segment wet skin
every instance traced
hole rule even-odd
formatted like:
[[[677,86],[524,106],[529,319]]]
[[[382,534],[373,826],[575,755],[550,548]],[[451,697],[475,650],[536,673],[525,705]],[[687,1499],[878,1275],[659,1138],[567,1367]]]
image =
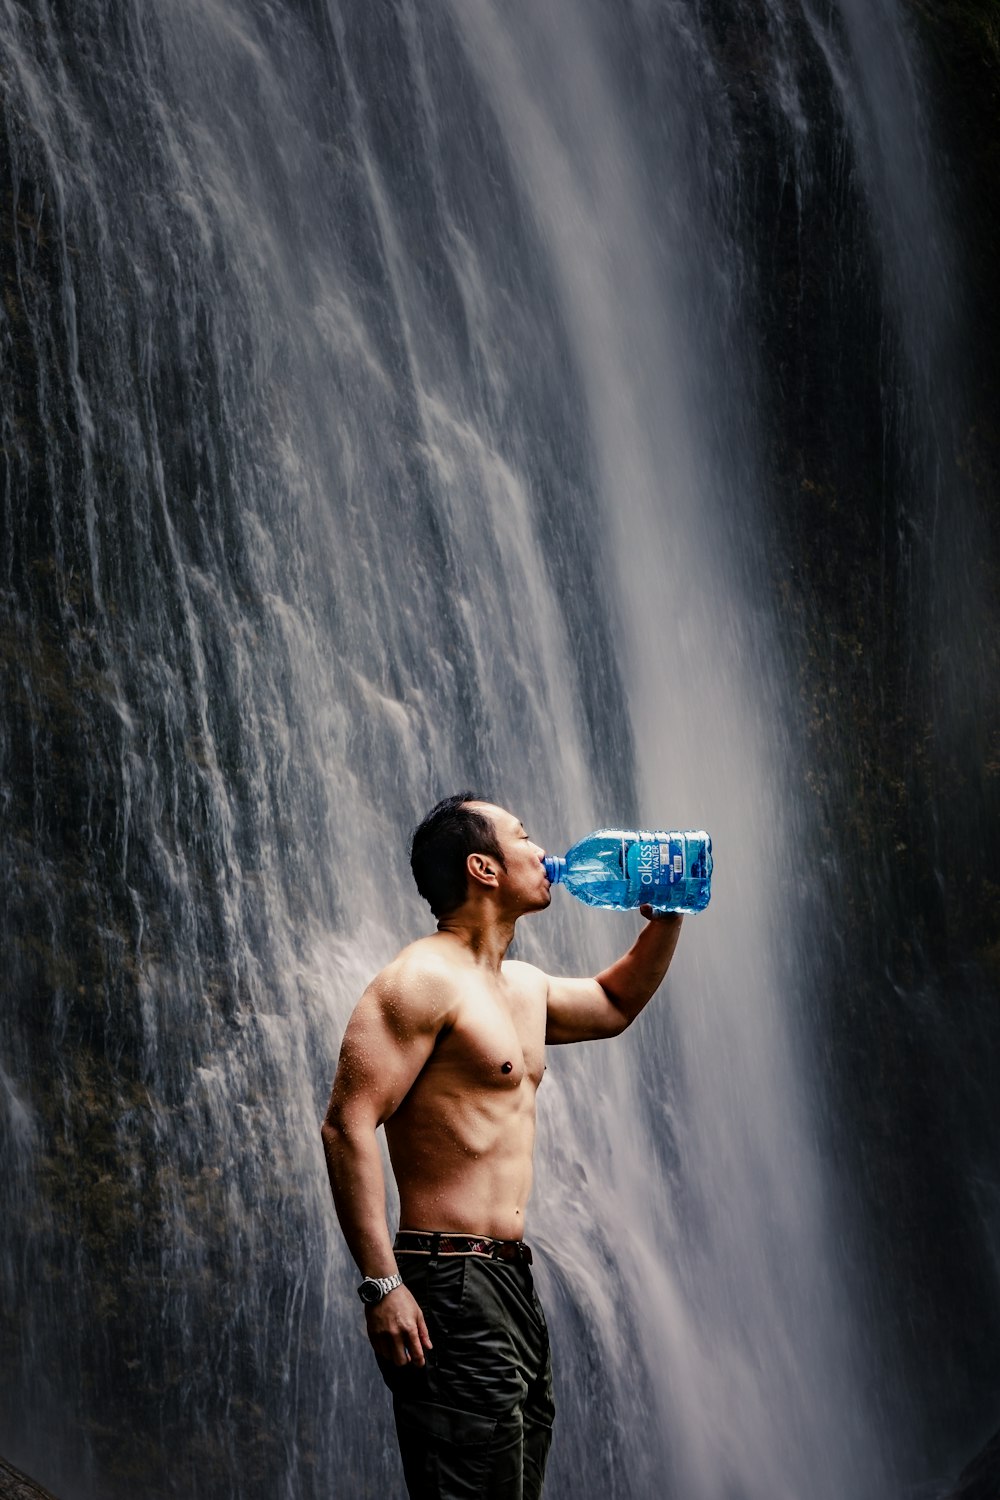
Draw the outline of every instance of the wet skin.
[[[514,815],[490,804],[473,804],[492,819],[504,861],[473,853],[467,859],[467,898],[462,907],[439,920],[439,931],[410,945],[372,981],[349,1020],[322,1134],[338,1218],[355,1260],[365,1276],[388,1277],[397,1271],[386,1220],[384,1184],[375,1131],[383,1123],[400,1198],[400,1227],[520,1239],[531,1185],[537,1090],[545,1069],[544,1045],[616,1036],[637,1016],[661,982],[676,944],[682,919],[672,916],[649,921],[628,953],[592,980],[555,978],[528,964],[505,960],[518,917],[545,909],[551,901],[540,850]],[[399,1364],[422,1364],[430,1343],[421,1311],[405,1287],[399,1287],[366,1313],[369,1336],[377,1352]]]
[[[547,986],[545,976],[528,964],[505,962],[498,977],[484,972],[459,949],[451,960],[460,979],[460,998],[438,1036],[434,1049],[397,1111],[386,1122],[386,1139],[400,1195],[400,1228],[440,1228],[501,1238],[520,1238],[523,1232],[524,1210],[531,1189],[537,1089],[543,1077]]]

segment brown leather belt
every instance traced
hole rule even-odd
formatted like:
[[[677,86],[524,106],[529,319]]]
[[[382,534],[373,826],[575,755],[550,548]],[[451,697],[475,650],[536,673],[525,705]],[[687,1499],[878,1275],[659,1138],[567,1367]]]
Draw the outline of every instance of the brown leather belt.
[[[521,1240],[503,1240],[467,1235],[401,1230],[397,1233],[394,1243],[394,1251],[398,1254],[457,1255],[477,1255],[507,1262],[516,1262],[527,1265],[532,1264],[532,1253],[530,1247]]]

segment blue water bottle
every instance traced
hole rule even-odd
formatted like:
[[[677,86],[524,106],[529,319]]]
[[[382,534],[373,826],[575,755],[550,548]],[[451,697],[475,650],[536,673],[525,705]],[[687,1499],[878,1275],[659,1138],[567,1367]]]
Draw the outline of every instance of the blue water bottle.
[[[594,832],[572,846],[564,858],[547,855],[543,861],[550,884],[562,884],[576,897],[588,905],[619,910],[632,909],[646,903],[663,912],[698,913],[708,906],[713,865],[712,840],[705,831],[630,831],[606,829]]]

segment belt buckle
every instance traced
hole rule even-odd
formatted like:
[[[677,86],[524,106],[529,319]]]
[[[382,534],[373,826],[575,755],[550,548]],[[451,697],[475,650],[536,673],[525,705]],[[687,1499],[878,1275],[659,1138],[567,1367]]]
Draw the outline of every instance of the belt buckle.
[[[494,1244],[493,1258],[506,1262],[518,1262],[527,1265],[531,1265],[532,1257],[530,1248],[521,1241],[499,1241]]]

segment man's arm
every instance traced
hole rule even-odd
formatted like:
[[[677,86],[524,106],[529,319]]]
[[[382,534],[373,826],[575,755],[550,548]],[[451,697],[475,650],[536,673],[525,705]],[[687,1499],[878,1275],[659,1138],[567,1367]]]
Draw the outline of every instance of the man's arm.
[[[363,1277],[393,1276],[397,1270],[386,1218],[385,1185],[376,1129],[395,1112],[432,1052],[438,1033],[446,1018],[440,1002],[441,986],[428,983],[428,978],[400,973],[398,964],[380,974],[359,1001],[345,1032],[328,1110],[321,1131],[334,1202],[343,1235]],[[424,1365],[424,1349],[432,1346],[420,1308],[404,1285],[365,1311],[369,1338],[377,1352],[397,1364]]]
[[[548,977],[546,1042],[555,1044],[607,1038],[620,1034],[635,1019],[655,993],[667,971],[679,938],[682,916],[674,913],[653,916],[651,907],[645,905],[639,910],[649,919],[628,952],[594,979],[568,979]]]

